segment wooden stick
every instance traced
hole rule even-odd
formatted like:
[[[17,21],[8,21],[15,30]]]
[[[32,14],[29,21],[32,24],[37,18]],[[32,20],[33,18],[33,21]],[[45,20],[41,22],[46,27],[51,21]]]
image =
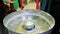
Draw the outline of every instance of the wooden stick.
[[[39,10],[40,10],[41,6],[41,0],[36,0],[36,9]]]
[[[23,7],[22,0],[20,0],[21,10],[23,10]]]

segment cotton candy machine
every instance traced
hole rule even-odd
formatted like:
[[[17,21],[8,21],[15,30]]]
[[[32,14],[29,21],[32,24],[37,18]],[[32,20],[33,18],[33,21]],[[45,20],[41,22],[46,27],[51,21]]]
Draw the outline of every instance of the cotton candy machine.
[[[22,10],[14,12],[6,16],[3,21],[5,27],[9,30],[13,32],[19,33],[22,34],[41,34],[48,31],[52,29],[55,24],[55,21],[53,17],[49,14],[41,10],[36,10],[28,9],[26,10]]]

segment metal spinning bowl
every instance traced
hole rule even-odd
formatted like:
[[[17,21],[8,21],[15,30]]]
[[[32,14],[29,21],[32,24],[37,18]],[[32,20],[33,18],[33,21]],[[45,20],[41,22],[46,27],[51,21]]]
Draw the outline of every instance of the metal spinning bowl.
[[[28,10],[23,10],[14,12],[6,16],[3,21],[4,25],[7,29],[17,33],[26,34],[36,34],[46,32],[53,28],[54,24],[55,26],[55,21],[53,17],[49,14],[41,10],[37,10],[27,9]]]

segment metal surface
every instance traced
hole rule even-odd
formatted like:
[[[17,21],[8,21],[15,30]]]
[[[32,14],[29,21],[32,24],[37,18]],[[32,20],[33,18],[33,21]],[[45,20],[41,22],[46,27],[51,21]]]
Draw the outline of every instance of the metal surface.
[[[3,21],[5,27],[14,32],[24,34],[37,34],[46,32],[53,28],[54,24],[55,26],[55,21],[53,17],[47,13],[43,11],[39,10],[35,10],[29,9],[27,10],[23,10],[14,12],[6,16]]]

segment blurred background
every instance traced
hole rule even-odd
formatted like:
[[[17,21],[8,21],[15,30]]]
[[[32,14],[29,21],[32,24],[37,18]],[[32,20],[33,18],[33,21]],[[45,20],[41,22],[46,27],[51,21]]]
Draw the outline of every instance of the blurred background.
[[[43,10],[47,12],[52,15],[55,19],[56,22],[54,23],[56,23],[51,33],[52,34],[60,34],[60,0],[43,0],[45,1],[41,2],[41,10]],[[8,6],[3,3],[3,0],[0,0],[0,34],[5,34],[6,31],[4,26],[3,25],[3,18],[8,14],[15,11],[15,10],[12,3],[11,2],[11,7]],[[12,9],[9,9],[10,8]]]

